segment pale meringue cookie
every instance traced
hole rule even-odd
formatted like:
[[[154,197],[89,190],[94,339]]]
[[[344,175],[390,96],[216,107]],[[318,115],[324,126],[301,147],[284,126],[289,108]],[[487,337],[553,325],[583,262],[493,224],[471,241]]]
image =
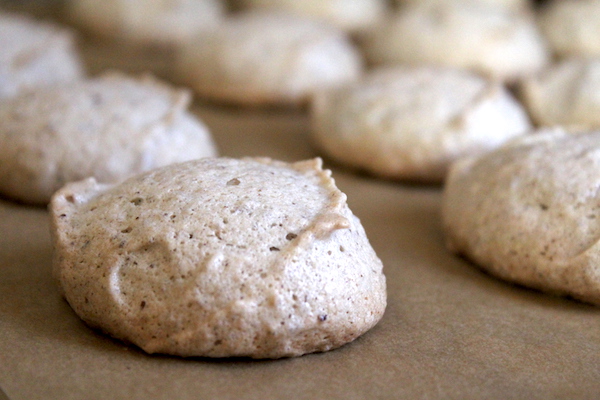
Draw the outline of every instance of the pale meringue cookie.
[[[519,88],[520,94],[534,122],[540,126],[562,126],[567,129],[576,131],[600,128],[600,59],[566,59],[551,66],[537,74],[522,81]]]
[[[99,182],[113,182],[122,180],[134,174],[175,162],[216,155],[216,149],[207,127],[187,110],[191,97],[187,90],[176,89],[147,75],[138,79],[117,73],[108,73],[100,77],[28,92],[0,102],[0,194],[25,203],[46,204],[54,192],[67,183],[94,176]]]
[[[504,9],[470,4],[443,4],[415,6],[403,8],[396,14],[391,16],[377,29],[370,32],[363,40],[362,47],[369,61],[376,65],[386,64],[439,65],[469,69],[494,79],[498,79],[512,82],[537,71],[549,63],[550,55],[545,42],[531,14],[508,11]]]
[[[463,156],[482,153],[491,150],[509,139],[527,132],[532,127],[523,108],[500,83],[487,80],[467,71],[445,68],[423,67],[397,67],[375,70],[359,81],[337,89],[320,92],[315,98],[311,108],[313,141],[323,153],[342,163],[386,178],[436,182],[443,181],[450,163]]]
[[[558,57],[600,57],[600,0],[561,0],[549,2],[540,12],[539,25],[551,48]]]
[[[87,31],[97,36],[136,44],[155,45],[178,45],[190,39],[203,30],[215,28],[224,17],[225,11],[224,3],[220,0],[70,0],[69,7],[69,12],[73,21]]]
[[[82,78],[84,70],[75,46],[73,33],[67,29],[51,23],[37,21],[22,15],[0,12],[0,99],[17,95],[21,92],[40,87],[64,83]]]
[[[239,14],[226,20],[216,29],[205,33],[195,41],[191,41],[181,48],[177,64],[178,74],[181,80],[189,85],[202,98],[244,105],[297,105],[307,102],[315,90],[339,85],[357,78],[362,71],[362,56],[342,31],[319,21],[283,13],[253,11]]]
[[[288,12],[318,19],[324,20],[344,30],[351,32],[360,32],[369,29],[376,28],[379,23],[388,11],[388,6],[386,0],[304,0],[300,1],[296,0],[236,0],[243,9],[268,9]]]
[[[429,4],[453,4],[458,5],[462,4],[467,5],[478,5],[490,7],[503,8],[509,10],[525,10],[530,9],[532,1],[530,0],[395,0],[395,2],[402,6],[420,5]]]
[[[278,358],[334,349],[353,340],[374,326],[382,318],[386,305],[386,284],[381,262],[373,250],[359,221],[348,208],[345,195],[336,188],[328,170],[322,170],[319,159],[290,164],[263,159],[204,158],[161,168],[130,179],[118,185],[101,185],[90,179],[68,185],[54,195],[51,205],[55,275],[69,304],[86,323],[115,337],[134,344],[149,353],[163,353],[184,356]]]
[[[462,159],[453,165],[445,186],[442,207],[443,224],[449,249],[453,252],[464,256],[483,269],[504,280],[548,292],[571,297],[600,306],[600,246],[600,217],[598,203],[598,189],[600,185],[600,130],[574,135],[561,129],[549,129],[517,139],[486,155]]]

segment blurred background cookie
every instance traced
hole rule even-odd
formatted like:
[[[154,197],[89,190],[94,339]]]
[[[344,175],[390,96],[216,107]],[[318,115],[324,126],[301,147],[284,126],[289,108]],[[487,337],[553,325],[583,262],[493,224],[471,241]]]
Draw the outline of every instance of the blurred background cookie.
[[[443,221],[449,249],[458,254],[463,255],[485,270],[507,281],[553,293],[565,295],[600,306],[600,275],[598,271],[600,224],[597,190],[600,186],[600,131],[573,135],[561,130],[548,130],[525,137],[484,156],[464,159],[453,165],[446,184],[442,207]]]
[[[66,183],[88,177],[95,177],[101,182],[119,181],[131,175],[174,162],[215,155],[216,151],[207,128],[195,117],[186,111],[191,97],[187,91],[175,89],[148,76],[137,79],[113,73],[101,77],[24,93],[16,97],[0,102],[0,194],[25,203],[46,204],[53,193]]]
[[[358,82],[333,90],[320,92],[316,97],[311,109],[313,130],[313,141],[324,153],[345,164],[363,169],[377,175],[390,178],[438,182],[443,181],[449,164],[462,156],[481,153],[496,147],[509,138],[523,134],[529,130],[530,124],[524,109],[501,84],[488,81],[472,73],[447,68],[397,67],[373,71]]]
[[[532,16],[528,13],[513,12],[501,8],[469,3],[428,4],[416,5],[403,8],[364,38],[363,49],[370,63],[377,65],[404,64],[420,65],[429,64],[449,66],[469,69],[495,79],[513,81],[523,76],[537,71],[550,61],[550,55]]]
[[[69,7],[69,13],[73,21],[84,30],[97,36],[136,44],[149,45],[171,45],[178,44],[191,38],[200,31],[217,26],[225,11],[224,4],[219,0],[70,0]]]
[[[65,28],[50,23],[37,21],[27,16],[4,12],[0,12],[0,98],[10,97],[29,89],[70,81],[81,78],[83,74],[83,69],[74,44],[74,34]]]
[[[245,105],[256,105],[301,104],[307,101],[314,91],[321,88],[338,85],[357,78],[363,69],[360,55],[345,35],[334,27],[309,19],[284,13],[254,11],[238,14],[225,20],[217,29],[205,32],[197,40],[188,42],[181,50],[178,60],[178,74],[181,80],[189,85],[201,98]]]
[[[296,0],[233,0],[241,9],[270,9],[278,11],[284,11],[317,19],[324,20],[344,30],[351,32],[359,32],[366,29],[375,28],[382,19],[388,10],[389,6],[385,0],[304,0],[300,1]]]
[[[479,5],[493,7],[504,8],[510,10],[525,10],[531,7],[533,2],[529,0],[395,0],[395,2],[402,6],[432,4],[452,4]]]
[[[520,87],[520,91],[523,101],[535,123],[540,126],[550,126],[559,125],[571,130],[582,130],[600,128],[600,59],[565,59],[565,60],[549,67],[538,74],[523,81]]]
[[[560,57],[600,57],[600,0],[554,0],[545,5],[540,14],[539,23],[542,31],[555,54]]]

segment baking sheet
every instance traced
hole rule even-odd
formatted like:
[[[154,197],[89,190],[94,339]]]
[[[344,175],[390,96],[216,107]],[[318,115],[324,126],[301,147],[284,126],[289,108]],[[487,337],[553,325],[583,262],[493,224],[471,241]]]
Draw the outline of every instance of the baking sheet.
[[[445,251],[439,213],[441,194],[440,187],[412,185],[379,180],[354,173],[327,162],[340,189],[348,195],[350,207],[362,221],[371,242],[384,264],[388,283],[388,306],[384,318],[376,327],[356,341],[332,352],[272,361],[192,359],[146,354],[87,328],[60,297],[51,275],[51,251],[47,210],[0,200],[0,386],[10,399],[382,399],[408,398],[433,399],[596,399],[600,397],[600,309],[574,301],[551,296],[501,282]],[[267,156],[292,162],[318,155],[308,142],[309,122],[304,110],[240,109],[197,102],[192,109],[212,130],[223,156]],[[97,72],[110,64],[111,50],[88,46],[84,52],[91,71]],[[133,61],[130,71],[139,68]]]

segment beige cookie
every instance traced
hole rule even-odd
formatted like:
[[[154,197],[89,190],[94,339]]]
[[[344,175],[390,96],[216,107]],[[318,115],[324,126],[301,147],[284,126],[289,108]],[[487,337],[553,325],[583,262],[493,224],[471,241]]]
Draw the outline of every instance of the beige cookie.
[[[359,221],[348,208],[345,195],[336,188],[328,170],[322,170],[320,159],[289,164],[263,159],[243,159],[208,158],[161,168],[130,179],[119,185],[100,185],[90,179],[68,185],[54,195],[51,205],[54,245],[54,270],[66,298],[76,313],[91,326],[99,328],[112,336],[137,345],[149,353],[164,353],[185,356],[279,358],[333,349],[353,340],[374,326],[382,317],[386,304],[386,291],[382,265],[371,246]]]
[[[214,28],[224,16],[224,6],[222,0],[71,0],[70,5],[71,18],[84,29],[98,36],[142,44],[178,44],[191,38],[200,31]]]
[[[600,128],[600,60],[568,59],[549,67],[535,76],[523,81],[520,90],[523,101],[535,123],[541,126],[548,126],[561,125],[571,130]]]
[[[388,9],[387,4],[384,0],[304,0],[300,1],[294,0],[237,0],[244,8],[251,9],[270,9],[289,12],[298,14],[327,21],[345,30],[353,32],[360,31],[374,27],[383,17]]]
[[[394,0],[399,4],[403,6],[430,4],[446,4],[450,3],[457,4],[465,4],[469,5],[473,4],[491,7],[497,7],[512,10],[525,10],[531,7],[532,0]]]
[[[74,37],[70,31],[52,24],[39,22],[24,16],[14,14],[0,13],[0,99],[14,96],[23,91],[38,87],[62,83],[80,78],[82,74],[82,67],[74,46]]]
[[[335,86],[357,78],[361,71],[362,63],[358,52],[341,31],[316,21],[283,13],[254,11],[240,14],[227,20],[216,30],[204,33],[201,39],[190,43],[181,50],[178,68],[181,79],[187,83],[203,98],[239,104],[257,105],[268,104],[300,104],[306,102],[315,90],[325,87]]]
[[[600,57],[600,0],[560,0],[549,2],[540,14],[539,24],[553,51],[560,57]]]
[[[187,91],[177,90],[148,76],[136,79],[113,73],[99,78],[28,92],[0,103],[0,193],[11,198],[28,203],[46,204],[53,193],[66,183],[93,176],[101,182],[109,182],[121,180],[133,174],[175,162],[216,155],[215,148],[207,128],[186,110],[191,96]]]
[[[558,130],[535,134],[481,157],[462,160],[453,166],[446,185],[443,202],[443,221],[449,247],[453,252],[464,255],[482,268],[503,279],[541,290],[570,296],[588,302],[600,305],[600,248],[598,242],[600,235],[600,218],[598,202],[598,189],[600,185],[600,131],[575,135]]]
[[[314,142],[325,153],[345,164],[366,170],[374,174],[390,178],[426,181],[442,181],[451,162],[462,156],[481,153],[493,149],[508,139],[524,133],[530,129],[528,118],[520,105],[501,84],[491,82],[466,71],[443,68],[396,67],[374,71],[360,81],[335,90],[326,91],[317,95],[311,110]]]
[[[493,78],[512,81],[537,71],[549,62],[549,55],[545,43],[530,14],[511,12],[504,9],[471,4],[446,4],[415,6],[401,9],[398,14],[388,19],[380,28],[371,32],[363,43],[364,51],[372,64],[435,64],[469,69]]]

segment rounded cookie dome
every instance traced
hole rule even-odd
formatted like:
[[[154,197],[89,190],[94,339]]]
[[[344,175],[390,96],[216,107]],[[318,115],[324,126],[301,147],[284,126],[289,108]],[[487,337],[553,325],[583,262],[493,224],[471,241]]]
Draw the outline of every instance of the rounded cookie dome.
[[[327,21],[332,24],[337,26],[342,29],[353,32],[375,27],[381,21],[387,10],[387,5],[385,0],[304,0],[300,1],[294,0],[237,0],[244,8],[251,9],[269,9],[293,13]]]
[[[94,176],[101,182],[119,181],[137,173],[175,162],[216,155],[216,151],[208,129],[187,110],[190,99],[189,92],[173,88],[148,76],[137,79],[114,73],[110,73],[98,78],[37,90],[0,102],[0,193],[13,199],[28,203],[46,204],[54,192],[66,183]]]
[[[81,78],[83,74],[83,68],[75,49],[73,33],[68,30],[49,23],[43,23],[24,16],[7,13],[0,13],[0,99],[14,96],[30,89],[64,83]]]
[[[382,316],[386,305],[385,279],[381,263],[370,245],[360,222],[347,207],[345,195],[336,188],[328,170],[322,170],[319,159],[289,164],[263,159],[244,159],[207,158],[161,168],[130,179],[119,185],[100,185],[91,179],[68,185],[55,194],[51,205],[55,254],[55,272],[67,300],[83,320],[115,337],[135,344],[150,353],[165,353],[186,356],[277,358],[333,349],[353,340],[376,324]]]
[[[525,10],[531,7],[532,0],[451,0],[452,4],[477,5],[491,7],[503,8],[509,10]],[[403,6],[431,4],[448,4],[449,0],[395,0],[395,2]]]
[[[539,24],[541,30],[555,54],[560,57],[584,57],[595,58],[600,57],[600,23],[600,0],[561,0],[548,2],[540,13]]]
[[[491,150],[510,138],[526,133],[531,128],[526,114],[521,106],[500,83],[489,81],[469,72],[445,68],[425,68],[398,67],[373,71],[361,80],[343,87],[321,92],[316,96],[311,109],[314,142],[324,153],[345,164],[363,169],[377,175],[389,178],[425,181],[443,181],[450,163],[464,155],[477,154]]]
[[[239,14],[228,19],[215,30],[203,34],[201,40],[192,41],[182,48],[178,60],[179,75],[200,96],[208,99],[246,105],[272,105],[287,104],[296,105],[306,102],[317,89],[335,86],[356,79],[362,71],[362,61],[358,51],[341,31],[318,21],[284,13],[253,11]]]
[[[535,75],[523,80],[520,85],[520,91],[523,102],[535,123],[540,126],[552,126],[559,125],[571,130],[580,130],[600,128],[600,60],[594,59],[566,59],[549,67]]]
[[[224,16],[224,6],[222,0],[71,0],[70,5],[70,11],[73,21],[86,30],[98,36],[107,37],[140,44],[179,44],[190,39],[199,32],[205,29],[213,29]]]
[[[448,246],[454,252],[464,255],[482,268],[505,280],[557,294],[567,295],[600,306],[600,249],[598,245],[600,234],[600,219],[598,201],[598,188],[600,184],[600,131],[574,135],[559,129],[554,131],[542,132],[518,139],[495,151],[480,157],[466,158],[453,165],[446,184],[442,206],[442,215]]]
[[[505,9],[469,4],[445,2],[441,4],[429,4],[407,7],[399,11],[366,37],[363,48],[368,60],[375,65],[406,64],[418,65],[429,64],[469,69],[491,78],[509,81],[515,81],[539,70],[550,62],[550,55],[543,38],[537,27],[533,18],[527,13],[512,12]]]

